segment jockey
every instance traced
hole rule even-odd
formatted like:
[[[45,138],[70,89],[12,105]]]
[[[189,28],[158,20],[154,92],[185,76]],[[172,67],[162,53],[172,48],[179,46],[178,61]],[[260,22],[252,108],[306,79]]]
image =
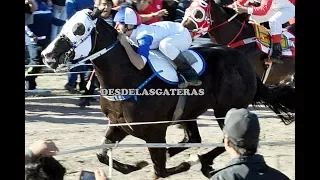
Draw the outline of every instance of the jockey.
[[[295,17],[295,0],[261,0],[260,6],[256,7],[253,6],[245,7],[246,0],[237,0],[237,2],[233,4],[229,5],[229,7],[234,8],[239,14],[243,13],[247,13],[251,15],[251,19],[258,23],[269,22],[270,30],[272,37],[273,46],[272,44],[272,53],[270,59],[274,62],[283,64],[283,60],[281,58],[282,52],[281,45],[281,41],[282,25],[290,20]]]
[[[165,55],[174,62],[177,67],[177,70],[179,78],[179,88],[185,88],[188,86],[198,86],[202,84],[202,82],[199,78],[196,72],[190,65],[182,54],[182,52],[186,50],[191,46],[192,40],[189,31],[179,23],[168,21],[157,22],[150,25],[141,24],[140,16],[132,9],[128,7],[122,7],[116,14],[113,21],[116,23],[115,27],[119,32],[118,38],[120,42],[125,49],[132,64],[140,70],[145,66],[149,55],[149,49],[158,49]],[[134,51],[128,42],[127,38],[137,44],[138,46],[137,52]]]

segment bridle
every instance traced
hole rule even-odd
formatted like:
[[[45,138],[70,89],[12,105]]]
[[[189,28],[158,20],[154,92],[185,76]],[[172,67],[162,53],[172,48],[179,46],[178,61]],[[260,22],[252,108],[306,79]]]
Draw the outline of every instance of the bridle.
[[[88,35],[80,39],[80,41],[74,43],[70,41],[70,39],[63,34],[62,34],[59,36],[61,40],[67,42],[69,47],[71,47],[68,51],[64,53],[65,57],[62,61],[62,63],[60,59],[59,58],[59,63],[62,64],[66,64],[69,59],[73,58],[75,53],[75,49],[81,44],[88,39],[91,35],[92,30],[94,30],[93,45],[89,53],[90,55],[95,48],[97,40],[98,31],[96,27],[96,25],[94,21],[89,21],[92,23],[93,27],[93,28]],[[70,61],[75,61],[78,59],[74,59]]]
[[[236,14],[235,14],[231,17],[225,21],[215,26],[211,27],[207,30],[206,31],[207,33],[214,29],[215,29],[227,24],[233,20],[238,14],[237,12]],[[236,35],[227,45],[228,46],[229,46],[238,38],[241,33],[243,29],[245,24],[245,19],[242,23],[241,27],[239,31]],[[205,15],[209,17],[207,18],[210,18],[210,27],[214,21],[211,15],[211,3],[209,0],[208,4],[209,8],[208,11],[210,12],[206,12]],[[197,31],[201,30],[201,28],[197,28],[197,29],[190,30],[191,33],[199,32]],[[220,6],[221,9],[221,5],[217,4],[217,5]],[[193,21],[192,19],[193,23],[195,23],[194,20]]]
[[[73,68],[81,65],[87,61],[88,60],[94,60],[92,59],[83,57],[81,57],[77,59],[73,59],[75,54],[75,50],[76,48],[90,37],[92,36],[92,31],[94,31],[94,34],[92,42],[93,42],[92,45],[93,45],[89,53],[89,55],[92,53],[96,46],[97,42],[97,36],[99,33],[96,27],[96,22],[98,21],[90,20],[90,23],[92,23],[93,27],[86,37],[81,38],[80,41],[79,41],[72,43],[69,38],[62,34],[58,37],[60,37],[59,41],[65,41],[68,45],[71,48],[66,52],[64,54],[64,55],[65,56],[61,55],[59,56],[62,57],[63,56],[63,58],[60,58],[58,60],[59,65],[55,71],[69,70]],[[73,62],[77,62],[73,64],[68,66],[66,65],[68,61]],[[90,15],[88,14],[86,15],[90,17]]]
[[[227,24],[233,20],[238,14],[237,12],[236,14],[231,17],[225,21],[215,26],[208,29],[207,32],[210,32],[212,30]],[[241,25],[241,27],[239,31],[235,36],[227,45],[228,46],[229,46],[238,38],[241,33],[243,29],[245,24],[245,20],[244,20]]]
[[[65,70],[69,70],[75,67],[79,66],[83,64],[87,61],[90,60],[91,62],[95,59],[110,51],[112,49],[118,44],[119,40],[117,40],[107,47],[100,50],[92,54],[91,54],[92,52],[95,48],[97,40],[98,31],[96,28],[96,24],[97,20],[94,24],[93,29],[95,29],[94,43],[92,48],[90,52],[88,53],[92,55],[90,55],[85,57],[83,57],[76,59],[70,60],[73,61],[77,61],[76,63],[69,66],[66,66],[66,62],[70,59],[65,59],[66,61],[62,64],[59,65],[58,71]],[[77,47],[89,37],[91,36],[91,34],[90,32],[88,36],[83,38],[80,42],[72,46],[72,48],[67,51],[66,54],[70,55],[70,52],[74,51]],[[62,66],[64,67],[59,67]],[[88,16],[90,16],[89,14]],[[67,39],[69,39],[68,37]],[[93,24],[93,21],[92,22]]]

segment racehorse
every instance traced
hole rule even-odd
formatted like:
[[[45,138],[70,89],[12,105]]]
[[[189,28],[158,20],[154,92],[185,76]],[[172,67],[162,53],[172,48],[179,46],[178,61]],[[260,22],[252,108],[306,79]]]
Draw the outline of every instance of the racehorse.
[[[197,5],[197,1],[192,2],[188,10],[193,13],[186,14],[182,23],[186,27],[191,31],[200,28],[195,24],[207,23],[210,27],[204,31],[208,32],[211,40],[216,43],[230,46],[244,52],[252,63],[256,72],[259,76],[262,79],[266,78],[265,84],[273,85],[285,80],[292,76],[295,72],[295,68],[294,45],[290,45],[295,40],[290,40],[290,38],[283,39],[282,43],[285,47],[286,53],[283,51],[283,64],[278,64],[267,62],[270,44],[270,37],[268,34],[268,30],[260,26],[248,22],[248,14],[243,14],[235,16],[238,13],[232,9],[224,6],[233,2],[230,0],[205,0],[201,5]],[[283,34],[294,38],[295,28],[295,24],[287,26]],[[270,70],[267,69],[270,65]],[[283,44],[290,44],[287,46]]]
[[[161,66],[169,60],[162,58],[157,58],[155,62],[154,57],[165,57],[156,50],[151,51],[146,65],[141,71],[132,65],[124,49],[117,39],[118,33],[115,29],[99,17],[99,11],[93,11],[86,9],[76,13],[63,27],[60,34],[42,53],[44,64],[53,69],[58,69],[62,64],[85,56],[91,60],[102,89],[141,89],[148,90],[153,89],[172,90],[177,88],[177,75],[175,69],[170,66]],[[224,117],[230,108],[246,108],[250,103],[263,102],[276,113],[287,113],[279,116],[285,123],[295,121],[290,114],[293,103],[294,89],[290,87],[278,87],[271,89],[264,85],[254,71],[250,62],[237,50],[226,47],[217,47],[213,48],[203,47],[196,47],[187,51],[197,58],[192,67],[197,70],[203,83],[200,87],[190,88],[183,90],[196,90],[203,89],[204,93],[202,96],[187,96],[181,119],[194,119],[211,108],[215,110],[215,117]],[[100,104],[103,112],[109,119],[109,126],[106,133],[104,143],[116,143],[124,139],[128,134],[144,140],[148,143],[165,143],[166,131],[170,123],[116,126],[120,123],[149,122],[171,121],[179,96],[142,96],[112,95],[101,95]],[[167,152],[171,156],[184,150],[187,148],[148,148],[154,167],[156,177],[167,177],[171,175],[186,171],[191,167],[191,161],[186,161],[175,167],[166,168]],[[135,165],[124,164],[113,160],[113,168],[125,174],[138,170],[147,165],[143,160]],[[187,140],[188,142],[201,141],[196,121],[185,123],[186,131],[192,139]],[[109,165],[108,149],[104,149],[96,155],[100,162]],[[223,127],[223,119],[218,119],[219,127]],[[155,71],[160,66],[165,73]],[[205,161],[204,168],[210,165]],[[153,75],[157,78],[152,79]]]

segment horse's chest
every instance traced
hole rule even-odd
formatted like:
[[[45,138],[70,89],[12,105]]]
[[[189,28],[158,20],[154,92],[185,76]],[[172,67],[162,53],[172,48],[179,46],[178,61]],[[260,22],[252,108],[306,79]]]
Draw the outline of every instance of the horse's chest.
[[[125,122],[123,118],[123,110],[122,106],[123,106],[121,102],[112,102],[104,100],[102,100],[102,102],[101,107],[104,113],[110,120],[113,124],[118,123],[123,123]]]

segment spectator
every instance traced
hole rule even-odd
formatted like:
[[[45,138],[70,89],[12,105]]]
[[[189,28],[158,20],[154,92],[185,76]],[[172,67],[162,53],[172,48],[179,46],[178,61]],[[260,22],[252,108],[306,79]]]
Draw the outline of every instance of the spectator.
[[[33,0],[25,0],[25,26],[29,25],[33,23],[33,12],[38,9],[37,3]],[[31,42],[29,37],[26,33],[25,36],[25,64],[28,64],[29,62],[29,53],[27,49],[27,46],[30,45]]]
[[[37,2],[36,4],[35,0],[25,0],[25,14],[31,14],[38,9]],[[29,24],[33,24],[31,23],[27,23],[26,25]],[[27,18],[25,18],[25,21],[27,21]]]
[[[176,10],[178,7],[178,2],[174,0],[165,0],[164,2],[163,0],[163,5],[162,7],[168,11],[168,15],[167,16],[163,16],[163,20],[166,21],[174,21],[180,18],[179,16],[177,19],[177,10]]]
[[[146,1],[146,4],[148,4],[146,8],[138,9],[138,13],[143,16],[152,14],[151,15],[151,18],[147,20],[143,20],[142,22],[147,25],[150,24],[163,20],[162,17],[168,15],[168,11],[166,9],[162,9],[163,6],[162,1],[162,0],[141,0],[143,4]],[[157,14],[154,14],[155,13]]]
[[[94,0],[66,0],[66,7],[67,15],[67,19],[69,19],[78,11],[94,6]]]
[[[210,180],[258,180],[269,180],[273,179],[278,180],[288,180],[289,178],[285,175],[279,171],[267,165],[262,155],[256,154],[258,146],[259,140],[260,131],[260,127],[257,115],[248,111],[247,109],[236,109],[232,108],[227,114],[225,120],[225,125],[223,129],[224,135],[224,144],[225,148],[229,155],[233,158],[226,167],[213,172],[213,175]]]
[[[107,180],[107,178],[105,174],[102,170],[97,170],[93,173],[95,174],[95,179],[98,180]]]
[[[109,25],[114,26],[114,24],[113,19],[117,11],[113,9],[112,10],[113,2],[112,0],[101,0],[101,4],[100,5],[99,10],[103,10],[100,17],[106,21]]]
[[[54,158],[51,156],[56,154],[60,150],[56,146],[54,142],[50,140],[41,140],[34,143],[28,147],[25,151],[25,180],[63,180],[66,172],[66,169]],[[107,180],[105,173],[101,170],[97,170],[94,172],[96,180]]]
[[[65,4],[66,0],[52,0],[53,7],[52,8],[52,12],[54,17],[58,19],[65,20],[67,19],[67,16]],[[59,33],[60,33],[61,29],[61,27],[53,25],[52,26],[51,40],[54,40]]]
[[[112,0],[113,4],[112,9],[117,11],[121,8],[121,4],[127,1],[125,0]],[[130,0],[126,0],[128,1]]]
[[[66,0],[66,5],[67,19],[70,19],[76,12],[87,8],[91,8],[94,4],[94,0]],[[78,74],[80,75],[79,91],[80,90],[81,91],[86,89],[86,85],[85,80],[84,73],[68,73],[68,81],[66,85],[64,86],[66,90],[67,90],[71,93],[76,93],[77,91],[76,87],[77,85],[77,78]],[[89,70],[87,66],[78,66],[76,67],[71,69],[69,72],[74,72],[85,71]],[[67,62],[70,64],[71,64],[71,62]]]
[[[28,147],[25,148],[25,159],[26,163],[32,160],[32,158],[40,155],[47,156],[51,156],[56,154],[59,150],[56,146],[54,142],[51,140],[40,140],[35,142]]]
[[[136,11],[140,15],[141,21],[144,24],[149,24],[155,22],[157,22],[161,19],[158,19],[164,16],[167,16],[168,12],[166,9],[162,9],[162,3],[160,7],[161,7],[160,10],[156,11],[155,10],[156,8],[157,10],[159,6],[155,8],[153,6],[157,5],[156,4],[152,4],[152,5],[149,4],[149,0],[135,0],[131,2],[129,2],[129,1],[122,4],[121,3],[121,7],[129,7]]]
[[[37,0],[38,10],[34,12],[33,23],[25,26],[26,39],[29,39],[27,43],[27,47],[29,52],[30,60],[29,64],[32,65],[42,64],[40,52],[51,42],[51,28],[52,24],[59,26],[61,26],[66,22],[59,19],[53,17],[51,12],[48,8],[47,4],[41,0]],[[26,76],[25,81],[26,79],[26,89],[31,90],[36,89],[36,81],[35,83],[36,76]],[[32,74],[37,73],[42,69],[39,67],[31,67],[27,69],[26,74]]]
[[[38,156],[40,157],[33,158],[30,162],[25,165],[25,180],[63,180],[65,175],[66,171],[65,167],[61,164],[54,158],[51,156]]]

